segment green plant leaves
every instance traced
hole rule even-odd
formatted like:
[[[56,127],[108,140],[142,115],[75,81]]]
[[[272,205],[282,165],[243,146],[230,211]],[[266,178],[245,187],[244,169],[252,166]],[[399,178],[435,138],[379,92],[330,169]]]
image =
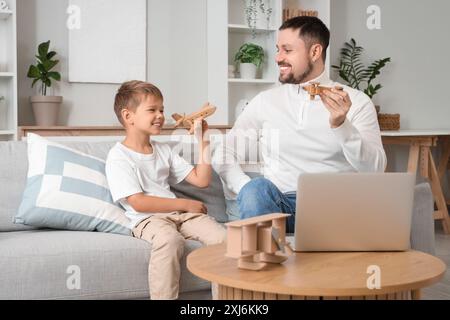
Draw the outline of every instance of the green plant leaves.
[[[265,55],[262,47],[256,44],[252,43],[244,43],[239,49],[235,56],[235,62],[246,63],[252,63],[259,67],[262,63]]]
[[[258,8],[265,17],[267,22],[267,27],[269,27],[270,18],[272,14],[273,10],[271,7],[271,1],[261,0],[246,0],[245,3],[245,10],[244,10],[247,23],[248,26],[251,30],[253,40],[256,36],[256,23],[258,19]],[[259,1],[259,6],[258,4]]]
[[[57,53],[54,51],[50,52],[49,52],[46,57],[48,60],[49,60],[54,57]]]
[[[35,78],[32,84],[32,87],[34,87],[34,85],[40,80],[38,77],[36,80]]]
[[[61,76],[60,73],[56,72],[49,72],[48,75],[48,77],[53,79],[59,81],[61,80]]]
[[[44,67],[46,73],[47,72],[48,72],[55,66],[59,63],[59,60],[45,60],[47,61],[43,61],[41,65]]]
[[[380,70],[392,59],[388,58],[377,60],[371,64],[366,69],[361,60],[361,55],[364,50],[362,47],[357,45],[356,41],[352,38],[350,42],[346,42],[341,50],[341,57],[339,65],[333,65],[332,68],[338,70],[340,78],[341,78],[350,86],[359,90],[360,86],[363,82],[367,82],[367,88],[363,90],[371,99],[382,86],[380,85],[372,86],[371,82],[380,74]]]
[[[59,60],[51,60],[58,54],[54,51],[49,52],[50,45],[50,41],[39,44],[38,49],[38,55],[35,56],[37,60],[37,65],[30,65],[27,76],[33,80],[32,87],[39,81],[42,83],[41,90],[41,95],[46,95],[46,88],[52,86],[52,79],[56,81],[61,81],[61,76],[59,72],[51,71],[59,62]]]
[[[366,76],[368,79],[368,84],[370,84],[372,80],[373,80],[380,74],[380,70],[389,62],[392,60],[388,57],[388,58],[381,59],[374,62],[367,68],[366,72]]]
[[[32,78],[39,78],[40,76],[40,72],[38,68],[39,67],[37,67],[33,65],[32,64],[29,68],[28,72],[27,77]]]
[[[48,53],[50,42],[51,41],[46,41],[48,42],[41,43],[38,47],[38,52],[40,57],[46,57]]]

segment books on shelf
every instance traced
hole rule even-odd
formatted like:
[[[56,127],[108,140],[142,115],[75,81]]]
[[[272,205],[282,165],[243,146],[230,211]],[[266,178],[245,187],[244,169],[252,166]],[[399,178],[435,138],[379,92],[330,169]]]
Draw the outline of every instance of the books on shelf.
[[[318,11],[314,10],[305,10],[301,9],[285,8],[287,9],[283,9],[283,22],[291,18],[299,16],[312,16],[317,17],[318,15]]]

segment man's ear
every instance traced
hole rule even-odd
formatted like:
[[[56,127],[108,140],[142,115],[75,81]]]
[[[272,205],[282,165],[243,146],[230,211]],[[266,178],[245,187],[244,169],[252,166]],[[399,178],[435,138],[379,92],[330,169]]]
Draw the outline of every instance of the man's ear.
[[[134,123],[131,110],[126,109],[122,109],[121,112],[121,114],[123,121],[129,125],[133,125]]]
[[[317,44],[313,44],[310,49],[310,57],[313,62],[315,62],[322,58],[322,54],[323,48],[321,44],[315,43]]]

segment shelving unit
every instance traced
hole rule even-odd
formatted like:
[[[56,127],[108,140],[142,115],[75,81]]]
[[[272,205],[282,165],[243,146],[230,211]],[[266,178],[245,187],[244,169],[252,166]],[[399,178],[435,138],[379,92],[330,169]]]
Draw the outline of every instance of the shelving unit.
[[[235,108],[241,100],[249,101],[262,91],[278,86],[279,69],[275,62],[276,48],[278,29],[282,23],[283,8],[302,8],[306,10],[315,10],[319,12],[319,17],[330,29],[330,0],[264,0],[266,5],[269,5],[272,10],[269,22],[259,9],[255,32],[247,24],[245,13],[246,0],[215,0],[213,5],[208,5],[208,19],[207,23],[208,31],[207,37],[208,49],[208,98],[210,102],[218,106],[215,119],[220,119],[220,124],[234,125],[235,119]],[[259,73],[257,79],[228,78],[228,65],[235,65],[234,57],[240,46],[247,42],[252,42],[263,47],[266,54],[264,64]],[[326,68],[329,72],[329,63],[327,58]]]
[[[255,32],[248,26],[245,15],[245,6],[246,0],[216,0],[213,6],[208,6],[208,66],[209,100],[218,106],[222,123],[233,124],[235,120],[234,110],[240,99],[250,100],[257,94],[278,84],[278,70],[274,62],[276,51],[277,30],[281,23],[282,11],[282,0],[263,0],[272,10],[269,21],[258,8]],[[265,54],[264,62],[256,79],[228,78],[228,65],[235,65],[234,57],[239,48],[246,42],[251,42],[259,45],[264,48]]]
[[[7,0],[9,10],[0,11],[0,96],[5,97],[0,102],[0,140],[17,140],[17,126],[18,122],[17,117],[18,110],[17,105],[17,42],[16,0]]]
[[[12,10],[0,10],[0,20],[5,20],[9,18],[13,13]]]

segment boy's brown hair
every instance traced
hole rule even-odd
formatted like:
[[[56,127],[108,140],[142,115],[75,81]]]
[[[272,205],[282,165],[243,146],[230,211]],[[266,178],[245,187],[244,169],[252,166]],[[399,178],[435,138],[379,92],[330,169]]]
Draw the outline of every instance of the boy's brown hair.
[[[119,121],[123,125],[125,125],[122,118],[121,111],[124,109],[135,111],[142,101],[142,99],[148,95],[152,95],[156,98],[163,100],[163,96],[161,92],[157,87],[150,83],[136,80],[123,83],[119,89],[115,97],[114,110]]]

